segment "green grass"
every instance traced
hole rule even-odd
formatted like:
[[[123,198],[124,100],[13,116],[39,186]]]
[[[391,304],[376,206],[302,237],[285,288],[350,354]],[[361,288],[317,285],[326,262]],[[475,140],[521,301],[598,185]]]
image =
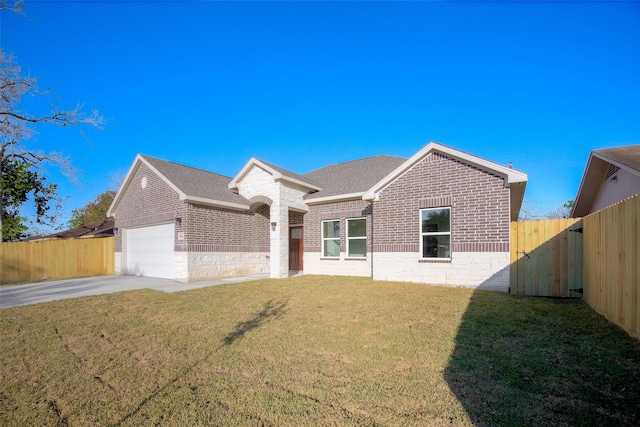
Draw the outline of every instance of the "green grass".
[[[0,426],[49,425],[385,425],[637,425],[640,421],[640,343],[603,319],[581,301],[524,298],[504,294],[354,278],[305,276],[296,278],[239,283],[172,294],[143,290],[0,310]]]

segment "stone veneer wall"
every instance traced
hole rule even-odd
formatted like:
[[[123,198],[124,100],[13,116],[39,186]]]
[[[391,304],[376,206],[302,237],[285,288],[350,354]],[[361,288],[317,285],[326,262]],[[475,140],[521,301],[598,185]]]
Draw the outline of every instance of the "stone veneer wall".
[[[268,198],[271,202],[269,210],[269,223],[275,223],[275,229],[270,231],[270,263],[269,268],[271,277],[276,278],[288,277],[289,257],[288,233],[290,220],[290,211],[297,212],[306,212],[307,208],[302,199],[307,190],[290,185],[280,181],[276,181],[272,175],[258,166],[253,166],[238,184],[238,193],[249,200]]]
[[[265,273],[269,272],[269,252],[190,252],[186,254],[186,262],[188,266],[188,281],[201,280],[216,277],[225,277]]]
[[[509,282],[509,252],[510,196],[509,189],[505,187],[503,178],[439,153],[432,153],[382,190],[374,204],[375,215],[373,226],[374,265],[373,279],[394,280],[508,290]],[[420,248],[420,208],[451,206],[452,228],[451,234],[452,250],[451,260],[431,259],[422,259]]]
[[[371,276],[372,203],[361,200],[351,200],[310,206],[309,211],[304,217],[304,274],[348,275],[353,276]],[[367,259],[351,259],[346,256],[346,220],[350,218],[360,218],[365,217],[367,221]],[[321,224],[323,220],[336,220],[340,220],[340,259],[326,258],[322,257],[322,245]]]
[[[472,288],[508,292],[510,284],[510,254],[506,252],[459,252],[454,254],[450,262],[419,262],[419,255],[407,252],[383,252],[374,254],[375,262],[373,280],[383,280],[409,282]]]

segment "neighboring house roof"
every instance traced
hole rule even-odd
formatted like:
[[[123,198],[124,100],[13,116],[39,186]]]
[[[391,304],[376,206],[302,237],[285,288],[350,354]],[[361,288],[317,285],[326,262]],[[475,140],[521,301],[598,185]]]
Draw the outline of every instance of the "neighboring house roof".
[[[306,173],[304,177],[320,184],[322,190],[308,195],[304,201],[310,204],[326,202],[334,199],[359,198],[374,185],[405,161],[405,158],[386,155],[375,156],[331,165]]]
[[[321,187],[316,183],[304,176],[295,173],[288,170],[256,158],[251,158],[234,178],[229,182],[228,187],[230,189],[237,189],[239,183],[242,179],[253,167],[257,166],[272,175],[275,181],[282,181],[291,183],[313,191],[321,190]]]
[[[229,190],[228,185],[232,178],[192,167],[139,154],[136,158],[115,198],[107,214],[112,216],[123,195],[124,190],[129,184],[140,164],[144,163],[150,168],[172,188],[179,194],[180,200],[191,202],[244,210],[249,209],[250,204],[248,200],[236,193]]]
[[[375,200],[377,196],[382,190],[415,165],[431,153],[437,152],[495,174],[504,178],[505,184],[510,190],[511,195],[510,202],[511,220],[517,220],[524,196],[525,189],[528,178],[527,174],[515,170],[450,147],[434,142],[430,142],[421,150],[403,163],[376,184],[363,195],[363,199],[368,200]]]
[[[604,149],[600,149],[591,151],[575,201],[571,217],[581,217],[589,214],[594,201],[598,193],[603,180],[612,167],[625,170],[631,174],[640,177],[640,144]]]
[[[620,147],[605,149],[594,150],[593,154],[603,159],[607,160],[612,164],[616,165],[622,168],[626,168],[633,173],[640,176],[640,144],[635,145],[625,146]]]
[[[87,224],[60,232],[44,236],[40,236],[36,238],[29,239],[29,241],[43,240],[66,239],[84,238],[105,237],[113,236],[114,232],[114,218],[110,218],[104,220]]]

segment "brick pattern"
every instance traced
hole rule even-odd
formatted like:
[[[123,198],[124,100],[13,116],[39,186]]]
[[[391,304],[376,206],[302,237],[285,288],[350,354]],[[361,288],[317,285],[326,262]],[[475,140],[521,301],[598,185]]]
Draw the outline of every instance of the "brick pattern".
[[[185,217],[186,204],[179,200],[178,193],[170,187],[158,176],[143,163],[141,163],[125,192],[115,212],[115,227],[122,228],[149,225],[156,223],[170,221],[177,217]],[[118,232],[115,236],[115,252],[122,252],[122,233]],[[144,189],[141,184],[143,177],[146,177],[147,183]],[[176,232],[181,231],[180,227],[176,227]]]
[[[183,228],[186,228],[185,233],[186,242],[190,251],[195,250],[201,252],[269,252],[269,206],[263,204],[255,209],[255,212],[230,210],[211,206],[196,204],[188,204],[186,219],[183,219]]]
[[[351,201],[346,201],[309,206],[309,211],[304,217],[304,248],[305,252],[321,252],[321,223],[323,220],[336,219],[340,219],[340,244],[341,252],[346,251],[346,219],[349,218],[367,217],[367,253],[371,253],[372,219],[373,207],[370,202],[361,200],[353,200]]]
[[[142,226],[173,220],[178,217],[182,219],[181,225],[175,227],[176,236],[175,251],[226,252],[269,252],[269,206],[264,204],[255,207],[253,212],[232,210],[197,204],[190,204],[179,200],[178,193],[169,186],[142,162],[129,184],[115,213],[115,227],[122,228]],[[116,233],[116,252],[122,252],[122,233]],[[143,177],[147,178],[147,186],[142,189],[141,182]],[[184,239],[177,240],[178,233],[184,233]]]
[[[289,225],[302,225],[304,222],[304,213],[293,211],[289,211],[288,214],[289,222],[288,220]]]
[[[452,236],[452,252],[509,252],[509,189],[505,187],[503,178],[473,166],[439,153],[432,153],[425,158],[381,191],[375,204],[374,235],[374,252],[420,252],[420,230],[419,209],[428,207],[451,206]]]

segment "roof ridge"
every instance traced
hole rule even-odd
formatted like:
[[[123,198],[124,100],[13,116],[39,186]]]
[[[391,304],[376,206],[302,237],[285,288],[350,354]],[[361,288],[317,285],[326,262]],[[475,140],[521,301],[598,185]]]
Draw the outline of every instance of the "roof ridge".
[[[400,156],[385,154],[380,154],[376,155],[373,155],[356,159],[349,160],[341,162],[328,164],[326,165],[310,171],[303,174],[305,176],[312,173],[328,167],[341,165],[375,158],[384,157],[388,157],[393,158],[402,159],[406,160],[407,158]]]
[[[141,157],[146,158],[151,158],[151,159],[175,165],[200,171],[208,173],[222,177],[231,179],[232,177],[208,170],[198,167],[192,166],[177,162],[163,159],[156,157],[144,154],[139,154]]]

